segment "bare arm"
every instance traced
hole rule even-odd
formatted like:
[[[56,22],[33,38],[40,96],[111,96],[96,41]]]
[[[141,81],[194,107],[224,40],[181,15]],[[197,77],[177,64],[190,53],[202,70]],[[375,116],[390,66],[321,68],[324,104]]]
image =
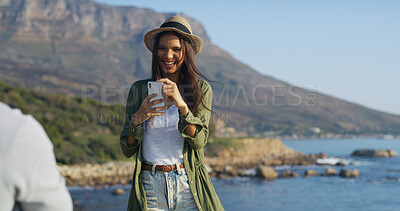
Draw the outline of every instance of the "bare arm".
[[[133,145],[136,143],[136,139],[134,138],[132,134],[129,134],[127,137],[127,143]]]
[[[185,129],[185,130],[189,136],[194,137],[195,137],[196,127],[197,126],[193,124],[189,124]],[[189,113],[189,109],[186,103],[183,107],[179,108],[180,113],[186,115]]]

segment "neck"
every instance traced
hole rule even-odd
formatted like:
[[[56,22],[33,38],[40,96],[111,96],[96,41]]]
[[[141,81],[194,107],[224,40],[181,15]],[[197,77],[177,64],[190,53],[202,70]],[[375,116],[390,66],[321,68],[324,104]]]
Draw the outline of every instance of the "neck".
[[[177,84],[179,83],[179,79],[180,71],[176,71],[175,73],[171,74],[170,74],[166,77],[172,81]]]

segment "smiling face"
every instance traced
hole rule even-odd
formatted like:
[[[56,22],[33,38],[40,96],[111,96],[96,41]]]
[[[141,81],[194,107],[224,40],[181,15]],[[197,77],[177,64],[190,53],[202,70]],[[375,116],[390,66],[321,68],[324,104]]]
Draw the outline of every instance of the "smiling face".
[[[183,51],[179,38],[175,35],[171,34],[165,34],[160,37],[160,39],[157,52],[158,60],[160,67],[168,74],[168,78],[173,77],[178,77],[181,68],[184,60]]]

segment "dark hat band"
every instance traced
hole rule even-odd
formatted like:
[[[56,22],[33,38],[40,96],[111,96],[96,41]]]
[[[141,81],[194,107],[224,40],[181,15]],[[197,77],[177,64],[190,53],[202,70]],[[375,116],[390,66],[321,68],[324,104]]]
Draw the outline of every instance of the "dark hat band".
[[[170,21],[172,22],[167,22],[162,24],[160,27],[160,28],[171,27],[175,28],[189,34],[191,34],[191,33],[188,29],[187,27],[182,24],[178,22],[176,22]]]

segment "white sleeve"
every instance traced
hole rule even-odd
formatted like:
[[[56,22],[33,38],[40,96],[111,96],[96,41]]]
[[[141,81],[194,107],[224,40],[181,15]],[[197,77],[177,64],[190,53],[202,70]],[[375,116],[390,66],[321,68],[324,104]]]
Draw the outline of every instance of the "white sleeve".
[[[60,211],[72,211],[73,207],[71,197],[66,187],[64,178],[61,176],[57,167],[52,144],[46,133],[40,123],[30,116],[29,116],[19,129],[14,141],[18,150],[16,150],[13,157],[19,160],[15,166],[16,170],[15,174],[19,174],[16,185],[18,190],[16,196],[16,200],[23,210],[32,210],[51,211],[55,210]]]

